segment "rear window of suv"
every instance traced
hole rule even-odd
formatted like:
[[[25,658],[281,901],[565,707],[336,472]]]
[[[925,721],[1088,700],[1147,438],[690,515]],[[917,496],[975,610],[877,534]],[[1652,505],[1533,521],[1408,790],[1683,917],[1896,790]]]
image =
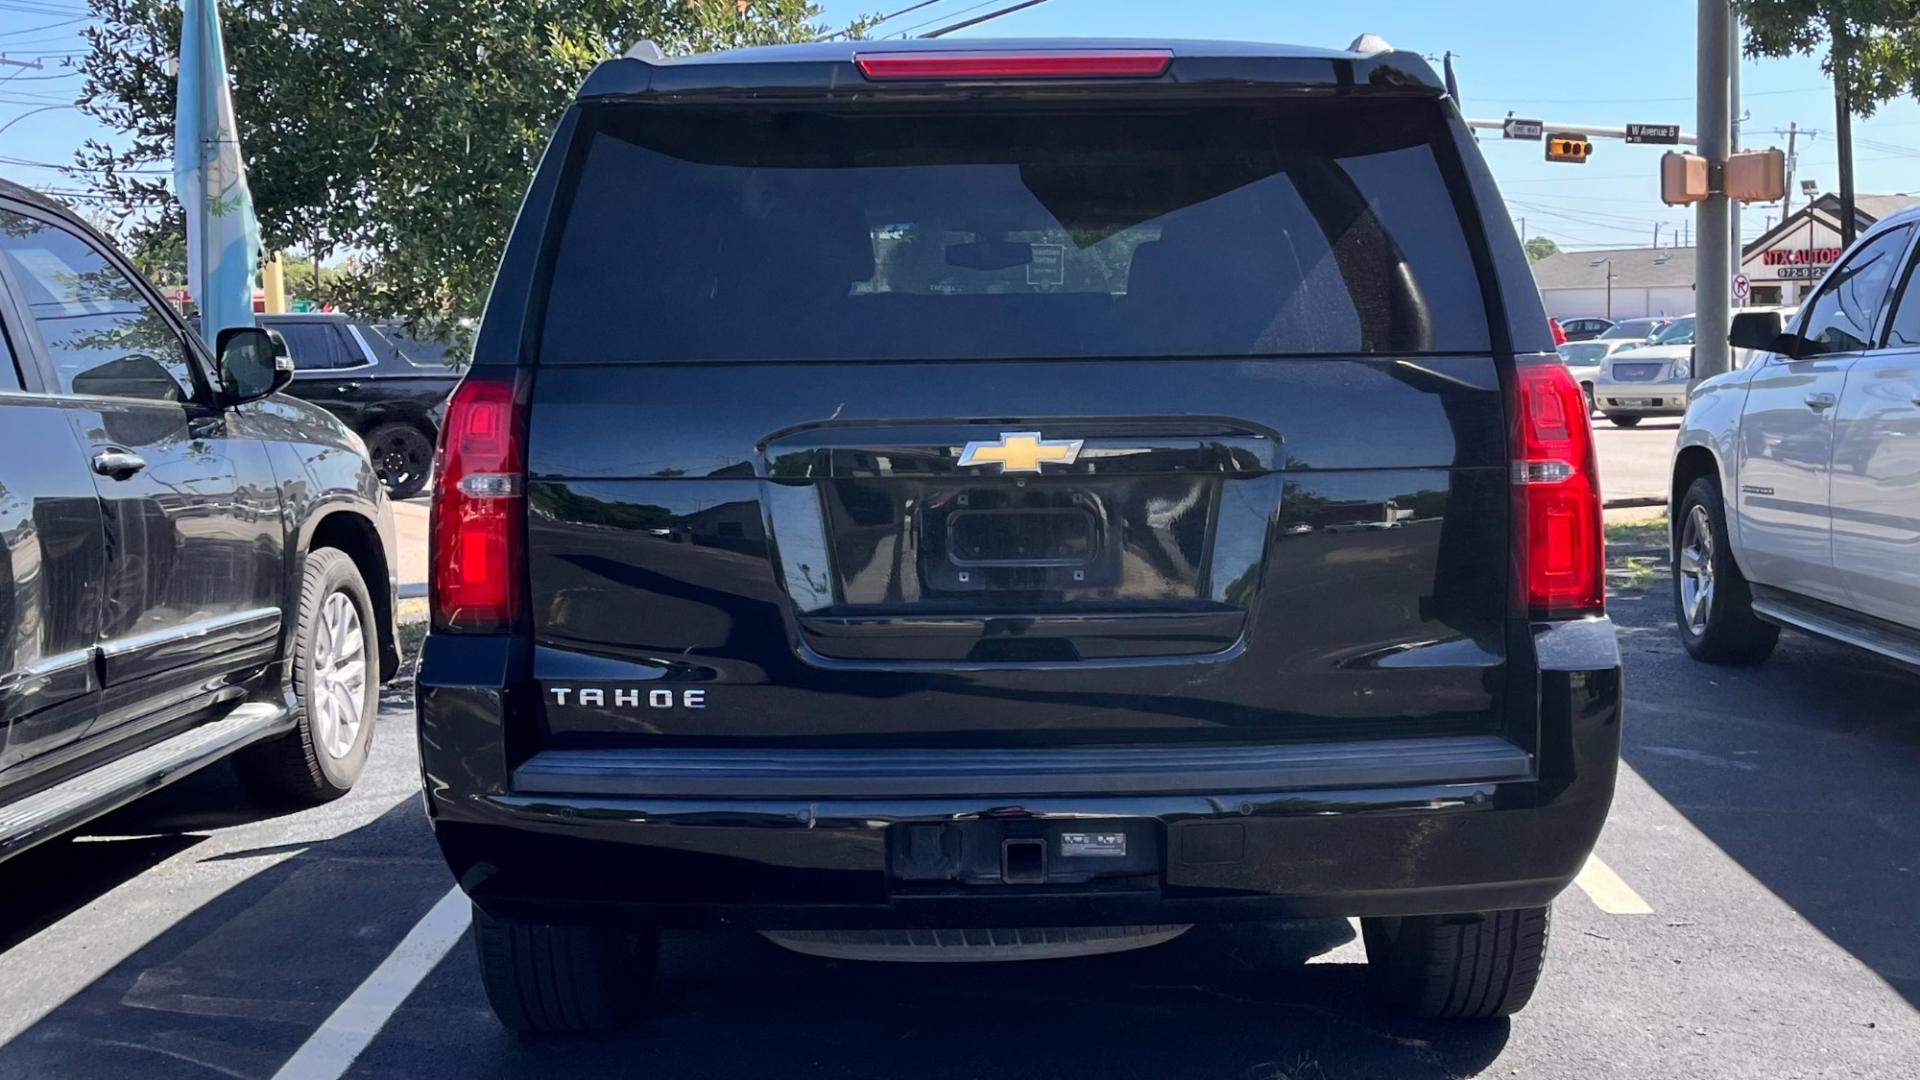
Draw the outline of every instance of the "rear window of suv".
[[[552,258],[540,356],[545,364],[670,361],[1279,355],[1485,351],[1489,336],[1475,265],[1434,141],[1445,134],[1440,103],[1397,101],[1199,107],[951,111],[726,109],[687,105],[588,106],[561,197],[565,217]]]

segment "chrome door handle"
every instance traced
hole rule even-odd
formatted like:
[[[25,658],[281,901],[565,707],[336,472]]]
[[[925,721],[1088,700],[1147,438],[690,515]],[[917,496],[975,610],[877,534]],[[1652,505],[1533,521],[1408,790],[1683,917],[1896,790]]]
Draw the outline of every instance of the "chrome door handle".
[[[359,382],[348,382],[346,383],[338,384],[336,388],[336,393],[348,393],[356,391],[360,388]]]
[[[117,480],[124,480],[143,470],[146,466],[145,460],[137,455],[124,450],[108,449],[99,451],[91,460],[91,466],[96,473]]]
[[[1817,412],[1832,408],[1837,402],[1837,398],[1833,393],[1809,393],[1804,400],[1806,405]]]

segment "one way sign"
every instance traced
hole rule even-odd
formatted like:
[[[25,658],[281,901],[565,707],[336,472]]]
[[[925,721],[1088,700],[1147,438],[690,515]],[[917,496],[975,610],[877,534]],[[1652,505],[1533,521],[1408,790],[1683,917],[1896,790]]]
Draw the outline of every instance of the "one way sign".
[[[1505,121],[1503,127],[1503,137],[1507,139],[1516,139],[1538,141],[1543,138],[1544,122],[1539,120],[1513,118],[1509,117]]]

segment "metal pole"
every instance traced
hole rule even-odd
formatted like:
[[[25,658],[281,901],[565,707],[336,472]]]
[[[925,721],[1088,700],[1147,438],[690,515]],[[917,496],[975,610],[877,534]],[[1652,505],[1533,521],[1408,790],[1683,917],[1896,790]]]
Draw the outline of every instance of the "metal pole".
[[[1699,0],[1697,31],[1697,129],[1699,153],[1708,160],[1709,195],[1697,205],[1697,224],[1701,240],[1696,251],[1695,305],[1696,317],[1694,380],[1704,379],[1729,370],[1730,287],[1731,283],[1729,206],[1723,190],[1723,172],[1731,137],[1729,105],[1730,15],[1728,0]]]
[[[1791,207],[1795,184],[1795,174],[1797,161],[1796,146],[1798,133],[1797,121],[1791,121],[1787,133],[1789,145],[1785,165],[1785,192],[1783,198],[1781,219],[1783,223],[1791,217],[1792,212]]]
[[[1611,257],[1605,260],[1605,274],[1606,295],[1605,304],[1605,318],[1612,320],[1611,302],[1612,282],[1614,278]]]
[[[1836,103],[1836,135],[1838,155],[1840,210],[1843,248],[1851,247],[1857,237],[1851,123],[1851,107],[1848,81],[1850,61],[1836,35],[1834,43],[1834,83]]]
[[[1728,19],[1729,109],[1729,153],[1737,153],[1741,148],[1741,127],[1742,115],[1740,70],[1741,50],[1741,24],[1737,14]],[[1744,271],[1741,217],[1742,206],[1738,200],[1728,199],[1731,272],[1728,276],[1730,293],[1732,276]],[[1744,307],[1745,300],[1741,300],[1734,303]]]

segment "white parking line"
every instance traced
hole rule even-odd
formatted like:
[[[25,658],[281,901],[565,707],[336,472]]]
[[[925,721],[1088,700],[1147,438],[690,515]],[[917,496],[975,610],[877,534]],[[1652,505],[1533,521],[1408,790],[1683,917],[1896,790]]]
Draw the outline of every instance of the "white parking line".
[[[354,990],[276,1073],[273,1080],[339,1080],[404,1001],[464,933],[470,922],[470,903],[457,885],[438,901],[364,981]]]
[[[1651,915],[1654,909],[1596,854],[1591,854],[1574,881],[1604,913],[1615,915]]]

